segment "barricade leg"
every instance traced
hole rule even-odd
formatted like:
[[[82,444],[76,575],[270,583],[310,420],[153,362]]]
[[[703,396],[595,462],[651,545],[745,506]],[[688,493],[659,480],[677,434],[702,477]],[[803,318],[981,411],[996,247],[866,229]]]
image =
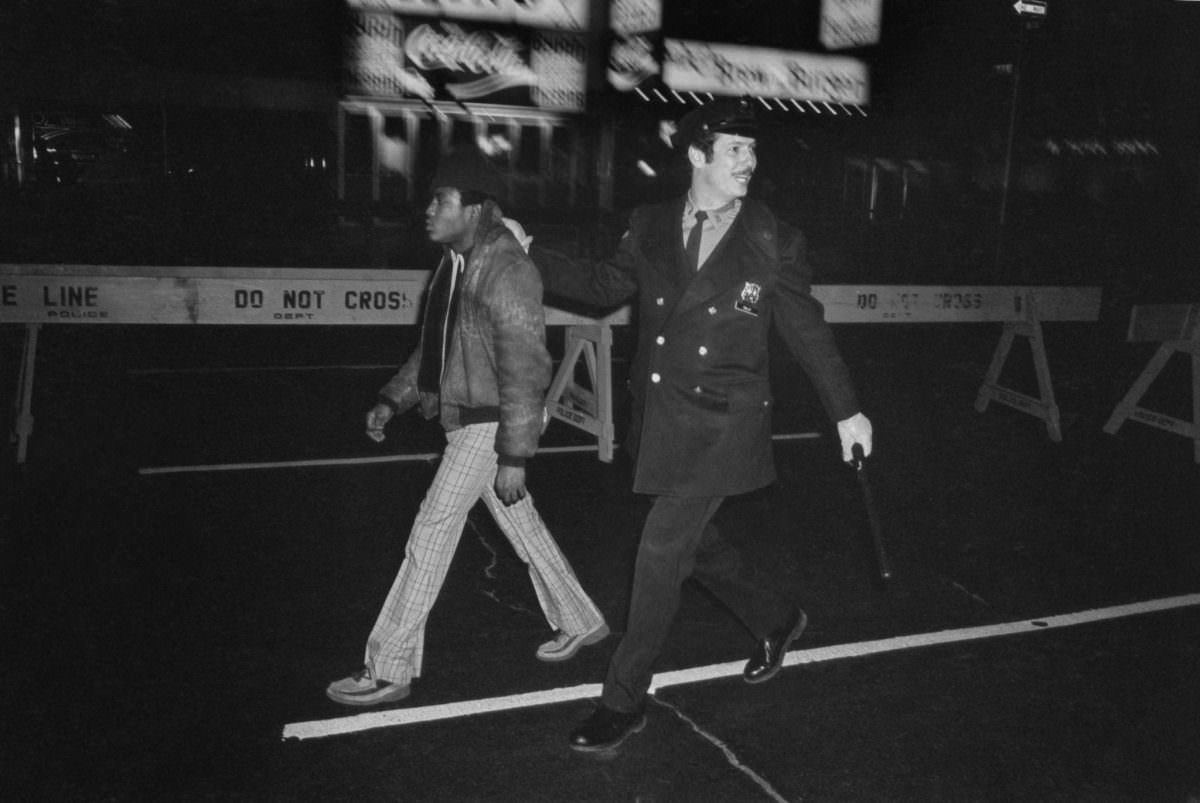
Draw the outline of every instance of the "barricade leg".
[[[1191,357],[1192,377],[1192,405],[1193,409],[1192,422],[1192,430],[1194,446],[1194,462],[1200,465],[1200,341],[1193,341]]]
[[[1174,347],[1169,344],[1162,344],[1158,349],[1125,395],[1116,406],[1102,430],[1108,434],[1116,434],[1125,421],[1138,407],[1139,402],[1153,382],[1158,376],[1174,352]]]
[[[1162,343],[1129,390],[1114,409],[1102,430],[1108,434],[1115,434],[1128,418],[1150,426],[1187,437],[1193,441],[1194,462],[1200,465],[1200,335],[1195,339],[1184,341],[1171,341]],[[1190,354],[1192,409],[1191,421],[1181,419],[1140,406],[1141,400],[1176,351]]]
[[[573,326],[566,331],[564,355],[557,375],[554,378],[547,392],[547,405],[550,409],[552,414],[555,412],[553,408],[561,399],[568,385],[573,383],[573,374],[579,358],[587,345],[587,341],[574,336]]]
[[[27,454],[28,441],[33,430],[32,400],[37,347],[40,324],[27,324],[26,328],[22,358],[19,375],[16,399],[14,403],[15,423],[11,440],[15,440],[17,445],[16,460],[17,464],[24,464]]]
[[[1055,397],[1040,322],[1031,315],[1029,320],[1006,323],[991,363],[977,397],[975,407],[981,413],[985,411],[992,400],[1043,419],[1051,441],[1062,442],[1060,414]],[[1038,398],[1001,386],[999,380],[1016,335],[1026,337],[1030,344],[1039,391]]]
[[[610,326],[600,326],[600,341],[598,345],[598,363],[596,369],[597,382],[595,386],[597,397],[600,428],[598,444],[598,458],[604,462],[612,462],[615,439],[615,430],[612,385],[612,365],[611,361],[612,343],[612,331]]]
[[[611,381],[611,355],[612,339],[611,326],[573,326],[568,328],[563,360],[547,394],[547,408],[551,416],[596,436],[599,460],[611,463],[615,446]],[[580,356],[584,357],[591,389],[580,388],[574,381],[574,373]]]
[[[1035,319],[1027,323],[1034,362],[1041,400],[1044,407],[1044,417],[1049,437],[1056,442],[1062,442],[1060,413],[1054,393],[1045,347],[1041,323]]]
[[[1001,337],[994,352],[992,360],[979,391],[975,405],[976,410],[981,413],[986,411],[992,398],[989,389],[996,387],[1004,365],[1010,352],[1016,334],[1013,324],[1006,323],[1003,327]]]

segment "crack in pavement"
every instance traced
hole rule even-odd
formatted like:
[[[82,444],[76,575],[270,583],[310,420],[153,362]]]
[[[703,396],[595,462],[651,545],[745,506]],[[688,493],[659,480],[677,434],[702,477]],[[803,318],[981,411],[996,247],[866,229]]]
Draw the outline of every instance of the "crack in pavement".
[[[489,562],[483,569],[483,575],[486,580],[499,581],[497,570],[499,563],[499,552],[488,541],[484,530],[475,524],[472,518],[469,516],[465,527],[470,529],[475,536],[478,542],[489,554]],[[501,599],[497,589],[490,589],[481,585],[477,587],[481,594],[501,606],[520,613],[527,614],[536,618],[537,614],[524,604],[520,602],[509,602]]]
[[[956,590],[960,592],[982,606],[990,608],[992,606],[985,599],[971,591],[957,581],[949,578],[938,575],[941,580]]]
[[[769,782],[751,768],[742,763],[735,753],[722,741],[714,735],[702,729],[694,720],[689,717],[679,708],[655,696],[649,696],[649,700],[673,712],[675,716],[691,727],[697,734],[720,750],[730,765],[750,778],[769,798],[777,803],[790,803]]]

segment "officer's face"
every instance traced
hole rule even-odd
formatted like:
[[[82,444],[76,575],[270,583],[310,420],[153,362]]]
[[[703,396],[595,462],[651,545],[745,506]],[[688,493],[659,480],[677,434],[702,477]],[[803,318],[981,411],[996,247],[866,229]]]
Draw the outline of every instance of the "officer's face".
[[[448,244],[452,246],[464,242],[468,237],[472,221],[472,207],[463,207],[459,190],[447,187],[440,187],[435,189],[432,199],[426,209],[426,229],[431,240],[436,243]]]
[[[694,181],[710,193],[725,200],[743,197],[748,191],[749,184],[757,163],[755,147],[755,139],[739,135],[721,133],[716,135],[711,162],[707,160],[702,152],[695,148],[689,149],[689,157],[694,168]]]

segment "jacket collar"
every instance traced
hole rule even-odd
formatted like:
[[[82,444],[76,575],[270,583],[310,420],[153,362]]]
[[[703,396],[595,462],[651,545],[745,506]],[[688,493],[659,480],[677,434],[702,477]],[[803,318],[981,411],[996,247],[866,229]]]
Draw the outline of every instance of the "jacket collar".
[[[770,241],[775,237],[770,211],[759,202],[746,199],[738,216],[724,240],[718,246],[702,270],[693,272],[681,256],[680,261],[688,275],[682,280],[687,282],[675,310],[679,311],[707,303],[710,298],[726,291],[730,285],[748,280],[747,265],[768,265],[776,251]]]

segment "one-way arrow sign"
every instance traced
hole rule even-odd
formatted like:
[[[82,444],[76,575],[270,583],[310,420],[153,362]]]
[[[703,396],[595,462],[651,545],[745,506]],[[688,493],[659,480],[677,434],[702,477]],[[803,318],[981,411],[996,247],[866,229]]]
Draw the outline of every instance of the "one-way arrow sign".
[[[1019,16],[1030,16],[1045,17],[1047,13],[1047,4],[1042,0],[1017,0],[1012,7]]]

